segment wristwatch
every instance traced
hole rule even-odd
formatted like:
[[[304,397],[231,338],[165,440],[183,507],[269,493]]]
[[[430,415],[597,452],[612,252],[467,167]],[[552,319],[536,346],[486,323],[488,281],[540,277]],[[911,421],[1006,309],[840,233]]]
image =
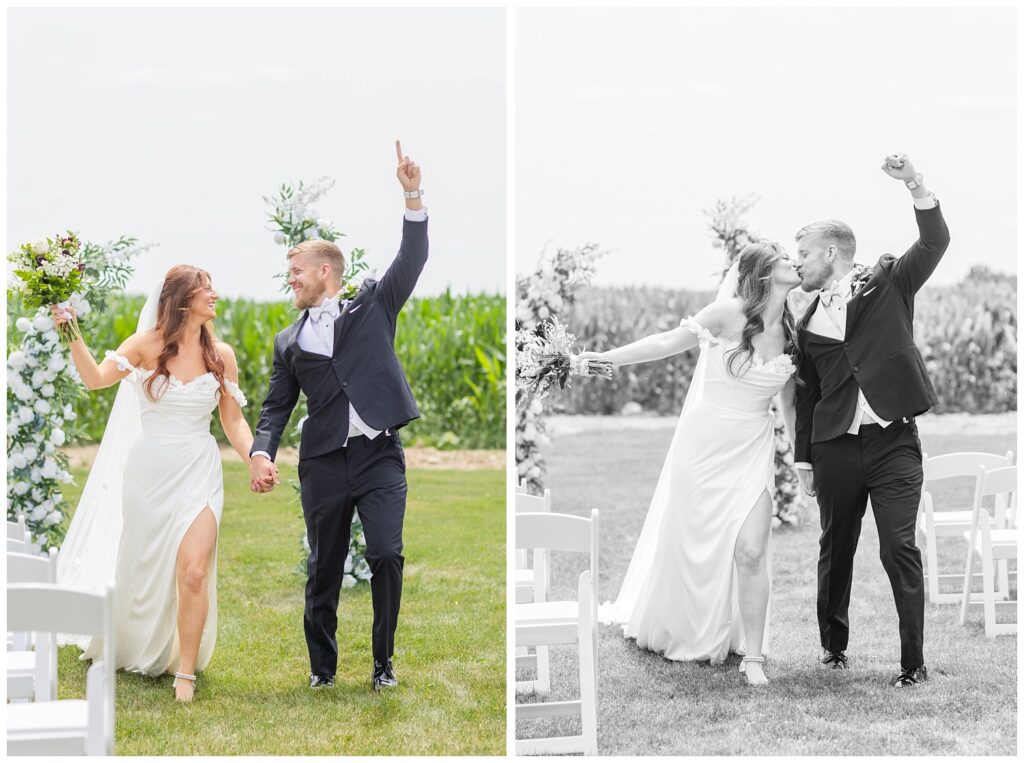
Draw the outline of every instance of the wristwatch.
[[[914,178],[905,182],[908,189],[913,190],[917,188],[922,184],[924,179],[922,173],[916,173]]]
[[[423,189],[419,189],[414,191],[405,191],[404,194],[405,198],[413,199],[422,197],[425,193]]]

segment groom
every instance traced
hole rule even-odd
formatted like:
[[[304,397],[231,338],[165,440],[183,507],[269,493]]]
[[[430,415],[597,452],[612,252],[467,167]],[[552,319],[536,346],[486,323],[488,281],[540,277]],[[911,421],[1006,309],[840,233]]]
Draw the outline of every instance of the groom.
[[[912,686],[929,678],[923,655],[924,588],[921,555],[915,543],[915,526],[922,485],[922,453],[914,419],[937,402],[923,360],[913,340],[914,296],[936,268],[949,243],[949,234],[937,201],[905,155],[891,155],[881,168],[891,177],[905,183],[913,198],[919,238],[901,258],[885,253],[872,268],[854,263],[855,239],[851,228],[838,220],[824,220],[803,227],[796,236],[803,290],[820,291],[798,323],[799,377],[796,400],[796,466],[803,491],[818,498],[821,526],[817,606],[823,665],[835,669],[846,669],[853,563],[868,497],[878,526],[881,561],[890,581],[898,613],[902,670],[892,684],[898,688]]]
[[[366,559],[371,570],[373,687],[377,691],[397,685],[392,662],[404,564],[402,534],[407,491],[404,453],[396,430],[420,415],[393,347],[398,313],[411,294],[428,256],[427,216],[421,200],[420,171],[396,142],[399,180],[404,190],[406,207],[402,241],[397,256],[379,280],[366,279],[353,299],[339,301],[345,257],[333,243],[321,240],[304,241],[288,251],[289,279],[295,307],[303,311],[298,320],[275,336],[272,373],[250,456],[251,486],[255,492],[268,492],[277,481],[274,460],[283,430],[302,391],[308,400],[308,415],[302,427],[298,472],[310,553],[305,594],[304,627],[311,668],[310,688],[333,687],[337,664],[337,611],[354,510],[358,512],[366,539]]]

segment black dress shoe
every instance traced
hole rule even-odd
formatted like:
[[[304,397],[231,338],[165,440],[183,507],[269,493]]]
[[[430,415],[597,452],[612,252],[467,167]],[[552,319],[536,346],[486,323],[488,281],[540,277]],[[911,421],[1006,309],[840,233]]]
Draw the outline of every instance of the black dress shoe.
[[[848,669],[848,660],[844,650],[833,651],[825,650],[823,656],[820,661],[824,667],[835,670],[841,670]]]
[[[394,673],[392,661],[389,659],[385,665],[374,659],[374,666],[372,682],[375,691],[396,687],[398,683]]]
[[[333,688],[335,685],[334,680],[334,676],[328,675],[322,675],[310,674],[309,681],[309,685],[311,689]]]
[[[921,666],[913,669],[903,669],[898,677],[894,680],[892,684],[894,688],[904,688],[911,687],[928,680],[928,671],[925,666]]]

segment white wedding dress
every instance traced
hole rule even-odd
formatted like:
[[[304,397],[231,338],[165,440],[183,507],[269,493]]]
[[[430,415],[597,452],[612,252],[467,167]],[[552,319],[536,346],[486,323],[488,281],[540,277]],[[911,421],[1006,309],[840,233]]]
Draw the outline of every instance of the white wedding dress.
[[[735,361],[736,377],[727,368],[729,353],[739,342],[719,340],[689,317],[681,322],[698,336],[701,354],[646,520],[617,600],[601,607],[601,621],[622,624],[625,637],[634,638],[639,646],[676,661],[707,660],[722,663],[730,652],[746,652],[736,592],[734,553],[738,532],[764,490],[773,493],[775,441],[773,416],[769,409],[773,397],[780,392],[795,369],[787,354],[764,362],[756,357],[749,363],[742,355]]]
[[[117,542],[114,598],[117,668],[152,675],[178,670],[176,558],[181,541],[196,518],[209,506],[219,527],[224,502],[223,477],[219,447],[210,432],[212,413],[217,406],[222,391],[213,373],[206,373],[184,384],[172,375],[157,402],[148,398],[142,384],[154,371],[132,367],[126,358],[109,351],[105,355],[115,360],[121,370],[131,372],[121,383],[122,391],[134,396],[141,416],[141,431],[127,450],[123,471],[121,532]],[[208,576],[209,610],[195,668],[202,671],[209,662],[216,642],[216,551]],[[91,571],[78,569],[75,563],[95,557],[96,542],[80,549],[69,531],[70,548],[79,550],[63,565],[59,578],[80,580]],[[239,386],[226,379],[226,387],[240,406],[247,404]],[[87,646],[82,659],[99,657],[102,648],[95,641]],[[159,394],[163,379],[155,381],[153,390]],[[73,520],[78,522],[84,499]],[[82,517],[83,524],[97,518]]]

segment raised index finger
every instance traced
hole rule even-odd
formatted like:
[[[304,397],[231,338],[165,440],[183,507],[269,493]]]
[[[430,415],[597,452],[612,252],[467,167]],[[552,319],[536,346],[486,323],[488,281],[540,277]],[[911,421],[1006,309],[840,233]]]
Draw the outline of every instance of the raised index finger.
[[[400,140],[396,140],[395,143],[398,162],[402,163],[404,158],[401,147]]]

